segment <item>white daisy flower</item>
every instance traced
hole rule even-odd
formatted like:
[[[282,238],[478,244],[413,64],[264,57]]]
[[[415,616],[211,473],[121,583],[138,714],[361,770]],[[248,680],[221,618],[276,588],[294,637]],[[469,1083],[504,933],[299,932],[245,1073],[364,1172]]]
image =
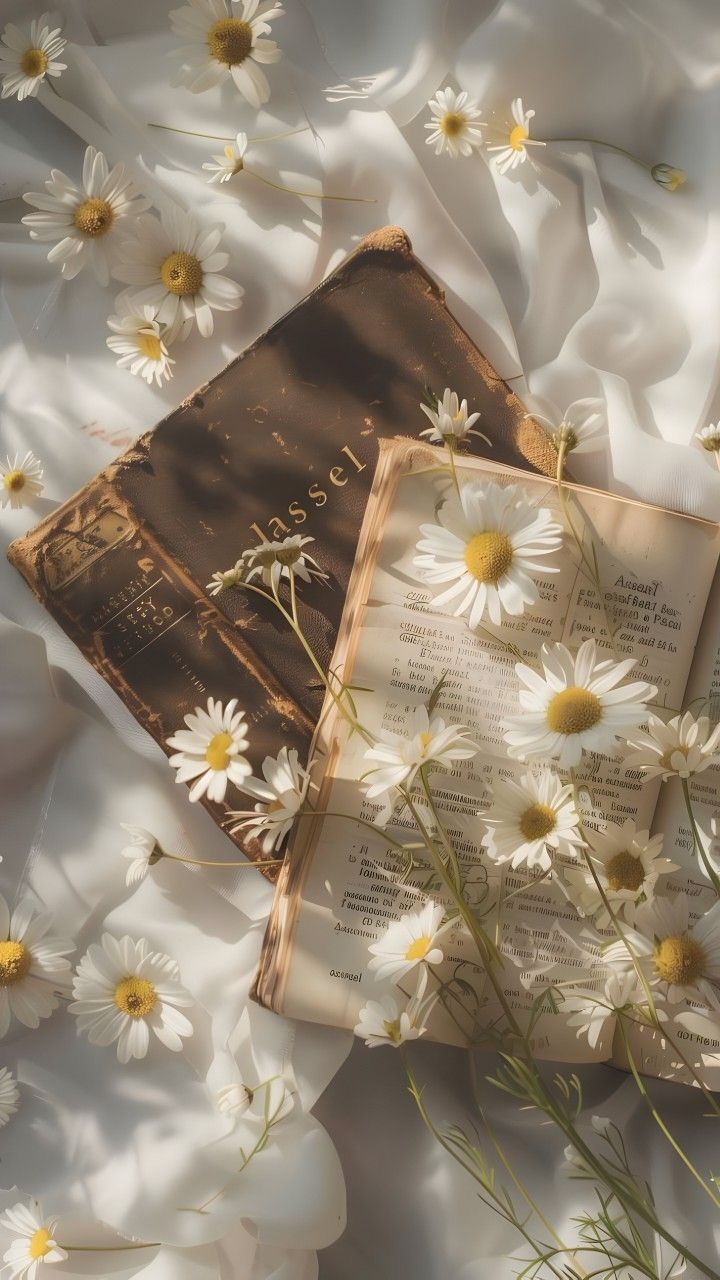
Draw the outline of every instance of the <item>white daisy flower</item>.
[[[13,458],[7,456],[5,464],[0,463],[0,504],[4,507],[9,505],[13,508],[20,508],[29,500],[39,495],[44,489],[42,482],[43,470],[39,460],[29,451],[21,458],[18,453]]]
[[[545,146],[544,142],[530,137],[530,123],[536,112],[531,109],[524,109],[522,99],[517,97],[511,104],[512,121],[508,123],[507,128],[501,131],[502,140],[486,147],[489,152],[494,153],[493,162],[499,173],[504,174],[515,169],[528,159],[528,146]],[[499,133],[495,127],[492,135]]]
[[[60,170],[54,169],[45,183],[46,193],[27,192],[22,198],[40,211],[23,216],[22,223],[29,227],[31,239],[46,242],[56,242],[48,254],[48,262],[61,264],[61,273],[67,279],[73,279],[89,264],[100,285],[108,285],[112,267],[117,258],[120,235],[137,216],[149,206],[149,200],[138,194],[123,164],[118,162],[110,171],[105,155],[88,145],[83,162],[82,183],[80,188]]]
[[[113,334],[106,339],[107,346],[118,356],[117,363],[120,368],[128,369],[132,375],[140,375],[150,386],[154,382],[159,386],[172,377],[172,367],[175,362],[169,355],[155,307],[150,305],[137,306],[126,296],[120,295],[116,301],[117,313],[108,317],[107,323]]]
[[[240,558],[233,567],[227,570],[214,572],[210,581],[205,588],[209,595],[216,596],[223,591],[236,587],[243,581],[244,563]]]
[[[188,43],[175,53],[180,65],[173,82],[187,86],[195,94],[217,86],[229,75],[239,91],[253,107],[260,108],[270,98],[270,86],[261,65],[278,62],[282,55],[275,41],[266,38],[271,30],[270,23],[283,15],[284,9],[277,3],[261,6],[259,0],[239,0],[241,16],[230,16],[225,0],[191,0],[181,8],[170,12],[172,32],[188,39]]]
[[[596,875],[615,914],[631,919],[633,907],[643,900],[653,899],[658,877],[678,870],[679,866],[662,855],[663,839],[662,833],[651,837],[647,830],[639,830],[629,818],[622,825],[607,821],[603,834],[593,834],[591,847],[589,853]],[[565,873],[572,901],[583,914],[594,916],[598,928],[608,927],[612,920],[590,869],[586,866],[569,869]]]
[[[423,127],[430,131],[426,140],[427,145],[433,146],[436,155],[446,152],[453,158],[469,156],[481,146],[484,123],[481,119],[481,112],[476,101],[465,91],[456,94],[450,87],[437,92],[428,102],[432,119]]]
[[[696,438],[704,449],[715,454],[720,453],[720,421],[716,424],[710,424],[696,433]]]
[[[246,712],[237,710],[237,699],[233,699],[224,708],[221,701],[208,697],[207,710],[199,707],[183,718],[187,728],[180,730],[166,741],[177,752],[169,758],[170,765],[177,770],[176,783],[183,783],[195,779],[189,794],[190,802],[196,802],[206,794],[210,801],[220,802],[224,800],[228,781],[239,787],[252,774],[251,766],[242,753],[248,745],[247,727],[244,722]]]
[[[243,170],[245,154],[248,146],[248,136],[243,132],[238,132],[235,144],[228,144],[223,150],[223,154],[213,155],[211,161],[203,163],[202,169],[211,175],[207,180],[209,184],[225,183]]]
[[[364,775],[367,798],[371,800],[403,786],[410,789],[418,772],[423,767],[431,765],[449,770],[454,762],[473,758],[477,753],[479,747],[469,738],[470,730],[463,725],[447,725],[442,717],[434,714],[430,717],[425,705],[418,705],[410,717],[410,733],[406,736],[387,730],[384,738],[365,751],[365,759],[375,766]]]
[[[291,829],[298,811],[305,801],[310,781],[310,774],[299,762],[297,750],[283,746],[276,758],[266,757],[262,765],[263,779],[250,777],[243,781],[241,789],[258,800],[253,811],[231,811],[227,816],[235,822],[230,828],[231,835],[244,829],[249,837],[262,840],[261,849],[266,854],[278,849]]]
[[[236,282],[221,274],[229,260],[229,254],[218,249],[223,230],[222,223],[203,228],[193,215],[173,206],[164,210],[160,219],[152,215],[143,215],[137,220],[133,235],[122,242],[120,261],[114,270],[115,277],[131,286],[129,302],[138,309],[148,305],[156,308],[156,320],[165,327],[164,340],[171,343],[175,338],[185,339],[196,322],[201,335],[206,338],[214,332],[213,310],[228,311],[238,308],[244,291]]]
[[[425,997],[427,981],[427,969],[423,966],[420,970],[415,993],[401,1012],[395,999],[387,994],[377,1001],[370,1000],[361,1008],[358,1022],[354,1028],[354,1034],[364,1039],[367,1047],[372,1048],[381,1045],[391,1045],[396,1048],[407,1041],[420,1038],[426,1031],[425,1021],[437,998],[437,992]]]
[[[71,940],[48,934],[53,919],[49,913],[37,913],[28,900],[21,900],[11,914],[5,899],[0,894],[0,1039],[6,1035],[13,1015],[26,1027],[36,1029],[41,1019],[48,1017],[58,1005],[56,994],[66,990],[71,966],[66,956],[75,949]]]
[[[181,984],[178,963],[163,953],[152,951],[146,939],[134,940],[127,936],[117,939],[105,932],[99,944],[92,944],[79,963],[73,985],[74,1001],[68,1009],[77,1016],[78,1031],[87,1033],[90,1043],[104,1047],[117,1041],[117,1058],[122,1063],[145,1057],[148,1051],[151,1031],[170,1050],[176,1052],[182,1050],[182,1039],[193,1034],[192,1024],[179,1009],[193,1005],[193,999]]]
[[[591,1048],[595,1049],[609,1020],[614,1019],[618,1010],[642,1003],[644,995],[635,970],[631,972],[609,974],[603,993],[578,990],[564,998],[562,1005],[562,1014],[567,1016],[568,1026],[577,1028],[576,1036],[586,1038]]]
[[[624,939],[610,945],[603,951],[606,962],[622,974],[634,970],[633,952],[648,982],[659,987],[670,1004],[698,999],[719,1012],[720,1008],[717,986],[720,982],[720,901],[716,903],[691,926],[688,896],[683,893],[672,897],[656,897],[638,907],[634,913],[633,927],[623,927]]]
[[[5,1126],[18,1109],[20,1096],[16,1081],[10,1071],[3,1067],[0,1071],[0,1128]]]
[[[0,1215],[0,1230],[12,1237],[12,1242],[3,1254],[4,1266],[1,1273],[9,1280],[38,1280],[43,1265],[61,1262],[67,1259],[68,1254],[53,1238],[58,1219],[44,1219],[39,1201],[31,1199],[28,1203],[19,1202]]]
[[[127,887],[133,887],[140,883],[146,876],[150,867],[154,866],[163,856],[163,851],[153,834],[142,827],[121,823],[122,828],[131,836],[131,843],[121,850],[121,855],[128,860],[130,864],[127,869],[126,876],[126,883]]]
[[[48,13],[32,21],[28,34],[11,23],[7,24],[0,38],[0,75],[2,79],[1,98],[5,99],[15,94],[20,102],[27,97],[36,97],[40,85],[46,76],[59,77],[68,65],[57,60],[64,50],[67,42],[61,35],[61,27],[50,29]]]
[[[225,1086],[216,1092],[216,1104],[219,1111],[223,1114],[234,1119],[239,1118],[247,1112],[252,1104],[254,1091],[241,1082],[237,1082]]]
[[[423,402],[419,405],[433,425],[419,433],[421,437],[426,437],[433,443],[445,444],[450,449],[471,435],[478,436],[490,444],[488,438],[481,433],[471,430],[475,423],[481,416],[479,412],[468,414],[468,406],[465,398],[460,403],[456,392],[446,387],[442,399],[437,399],[437,407],[435,411]]]
[[[586,397],[572,402],[558,420],[537,412],[529,412],[526,416],[542,423],[548,428],[554,445],[558,453],[563,447],[566,454],[571,452],[578,453],[590,452],[598,448],[607,436],[607,424],[603,399],[595,397]]]
[[[509,755],[520,759],[549,758],[558,760],[560,768],[571,768],[579,763],[583,751],[606,752],[613,749],[618,738],[624,737],[647,718],[646,703],[657,694],[656,688],[642,681],[622,683],[634,666],[634,660],[598,659],[596,641],[585,640],[575,656],[562,644],[544,645],[541,654],[543,675],[522,663],[516,665],[517,674],[524,687],[518,694],[522,712],[507,719],[505,737]]]
[[[429,900],[421,909],[402,915],[399,921],[395,921],[388,925],[381,939],[368,948],[373,957],[370,961],[368,967],[379,981],[390,979],[396,983],[419,964],[439,965],[443,959],[443,950],[438,944],[447,927],[442,924],[445,909]]]
[[[276,592],[283,577],[289,580],[293,576],[307,583],[311,582],[313,578],[323,581],[327,581],[327,575],[321,571],[319,566],[312,556],[304,549],[315,538],[295,534],[278,541],[265,542],[243,552],[241,559],[245,566],[245,580],[249,582],[258,575],[265,586]]]
[[[549,870],[552,864],[551,851],[574,856],[584,842],[579,829],[580,818],[576,810],[572,785],[563,785],[559,778],[547,768],[536,774],[528,772],[518,782],[511,780],[499,781],[494,785],[492,807],[479,815],[488,833],[487,853],[498,864],[510,863],[514,869],[526,864],[529,869]]]
[[[689,712],[671,718],[667,724],[654,714],[650,716],[647,731],[640,732],[629,739],[630,750],[625,761],[628,766],[642,770],[649,777],[661,777],[664,781],[674,776],[686,779],[710,767],[720,765],[720,723],[712,729],[708,717],[696,718]]]
[[[494,624],[500,625],[503,612],[517,617],[538,600],[538,589],[530,573],[535,571],[543,573],[556,572],[556,568],[543,561],[562,545],[562,529],[548,509],[532,507],[520,494],[517,485],[503,487],[493,482],[463,485],[460,491],[461,510],[449,513],[445,524],[422,524],[414,563],[422,572],[423,580],[434,586],[450,583],[449,587],[434,599],[434,607],[454,606],[454,616],[468,614],[469,629],[477,627],[486,613]]]

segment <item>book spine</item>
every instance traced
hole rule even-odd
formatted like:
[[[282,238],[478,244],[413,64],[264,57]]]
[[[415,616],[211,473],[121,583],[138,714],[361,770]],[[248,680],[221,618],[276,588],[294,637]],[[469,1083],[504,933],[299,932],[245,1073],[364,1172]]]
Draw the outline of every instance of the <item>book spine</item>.
[[[251,635],[229,622],[179,565],[170,558],[113,484],[114,466],[105,471],[37,527],[9,547],[8,558],[73,641],[168,755],[165,739],[183,725],[183,717],[212,696],[226,702],[235,697],[247,716],[253,772],[258,773],[264,756],[277,754],[279,744],[297,748],[302,756],[310,743],[314,722],[288,694],[253,647]],[[202,801],[221,827],[229,810],[254,806],[234,790],[223,804]],[[229,837],[252,860],[263,858],[257,842],[237,837]]]

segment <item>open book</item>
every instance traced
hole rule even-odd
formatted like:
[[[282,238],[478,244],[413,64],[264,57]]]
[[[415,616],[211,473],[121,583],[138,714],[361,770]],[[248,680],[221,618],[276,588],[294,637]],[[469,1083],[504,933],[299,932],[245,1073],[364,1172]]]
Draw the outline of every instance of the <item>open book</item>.
[[[520,1018],[543,989],[575,982],[600,990],[607,975],[598,940],[603,934],[570,903],[557,877],[497,866],[485,853],[479,812],[488,807],[495,781],[519,777],[528,767],[508,757],[501,724],[518,710],[518,683],[508,641],[531,660],[546,642],[561,641],[575,650],[588,636],[609,643],[597,592],[578,566],[578,551],[568,536],[554,559],[560,572],[538,575],[539,602],[522,616],[477,629],[437,608],[413,561],[421,523],[433,523],[458,502],[440,451],[405,440],[383,443],[357,550],[332,666],[352,688],[360,722],[374,733],[403,729],[414,707],[426,702],[444,676],[437,707],[447,721],[468,725],[481,753],[432,778],[439,813],[459,855],[468,897],[509,960],[502,971],[505,993]],[[428,865],[404,868],[402,856],[384,835],[412,841],[410,822],[399,811],[386,827],[377,824],[381,803],[367,801],[360,779],[368,770],[364,743],[327,699],[316,740],[323,762],[315,815],[301,818],[278,885],[253,993],[260,1002],[288,1016],[353,1028],[363,1003],[387,990],[368,970],[368,949],[390,922],[427,900]],[[594,547],[619,656],[636,658],[635,675],[657,686],[659,704],[677,710],[697,698],[716,706],[720,687],[720,574],[712,592],[720,551],[719,525],[568,483],[576,526],[582,521],[585,545]],[[680,867],[658,887],[669,893],[686,891],[698,915],[714,900],[710,885],[698,867],[679,784],[650,780],[623,765],[621,749],[616,756],[584,755],[580,768],[582,816],[588,829],[632,817],[639,827],[665,833],[665,853]],[[460,977],[475,997],[471,1027],[449,1000],[435,1004],[427,1029],[432,1038],[459,1045],[497,1024],[500,1011],[464,926],[457,922],[444,937],[441,977]],[[624,1053],[610,1018],[594,1048],[570,1024],[561,1000],[549,1000],[533,1029],[536,1056],[567,1062],[609,1061],[624,1066]],[[457,460],[459,482],[515,484],[530,504],[550,508],[561,523],[557,491],[552,481],[469,456]],[[633,1058],[645,1073],[682,1079],[684,1069],[650,1028],[634,1028]],[[708,1037],[699,1029],[682,1031],[683,1049],[710,1088],[720,1088],[720,1043]],[[702,804],[712,806],[716,780],[711,769],[692,784]]]

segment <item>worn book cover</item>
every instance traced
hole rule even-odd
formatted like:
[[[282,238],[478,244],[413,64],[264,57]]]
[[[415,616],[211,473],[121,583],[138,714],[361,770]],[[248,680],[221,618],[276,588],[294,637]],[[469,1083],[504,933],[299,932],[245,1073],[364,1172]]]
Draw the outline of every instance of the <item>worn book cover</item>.
[[[466,396],[497,461],[550,474],[556,457],[544,430],[525,416],[525,409],[445,307],[442,291],[414,256],[404,231],[390,226],[373,234],[311,294],[233,362],[31,532],[11,545],[8,556],[44,605],[161,746],[182,724],[184,715],[211,695],[224,701],[237,697],[249,720],[253,771],[283,744],[306,750],[322,701],[322,689],[274,613],[236,591],[211,597],[205,588],[215,571],[231,567],[246,547],[299,532],[317,539],[312,551],[330,577],[329,584],[311,584],[302,592],[302,624],[325,665],[332,652],[381,438],[403,434],[415,437],[426,423],[418,408],[428,386],[441,395],[447,385]],[[219,824],[238,801],[230,791],[226,803],[204,802]],[[260,857],[257,845],[240,834],[235,841],[251,857]]]

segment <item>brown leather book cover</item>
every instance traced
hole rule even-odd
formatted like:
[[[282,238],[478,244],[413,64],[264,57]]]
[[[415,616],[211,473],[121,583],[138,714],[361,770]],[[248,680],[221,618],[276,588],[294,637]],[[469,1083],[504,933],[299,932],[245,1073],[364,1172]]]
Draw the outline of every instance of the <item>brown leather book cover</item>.
[[[166,752],[165,739],[182,726],[184,715],[212,695],[224,702],[236,696],[248,716],[253,772],[284,744],[306,751],[323,696],[319,681],[273,609],[257,597],[233,589],[211,598],[204,587],[215,571],[232,567],[245,548],[298,531],[317,539],[310,549],[330,580],[302,586],[301,621],[322,662],[330,660],[364,510],[375,469],[378,438],[417,434],[428,423],[418,409],[426,389],[455,388],[482,417],[477,426],[493,441],[490,456],[499,461],[552,474],[556,457],[544,430],[525,416],[525,409],[445,307],[443,292],[414,256],[406,233],[390,226],[370,235],[319,287],[227,367],[27,535],[12,544],[7,555],[40,600]],[[229,810],[245,803],[231,787],[224,804],[203,802],[221,826]],[[234,842],[250,857],[261,857],[257,843],[239,835]]]

